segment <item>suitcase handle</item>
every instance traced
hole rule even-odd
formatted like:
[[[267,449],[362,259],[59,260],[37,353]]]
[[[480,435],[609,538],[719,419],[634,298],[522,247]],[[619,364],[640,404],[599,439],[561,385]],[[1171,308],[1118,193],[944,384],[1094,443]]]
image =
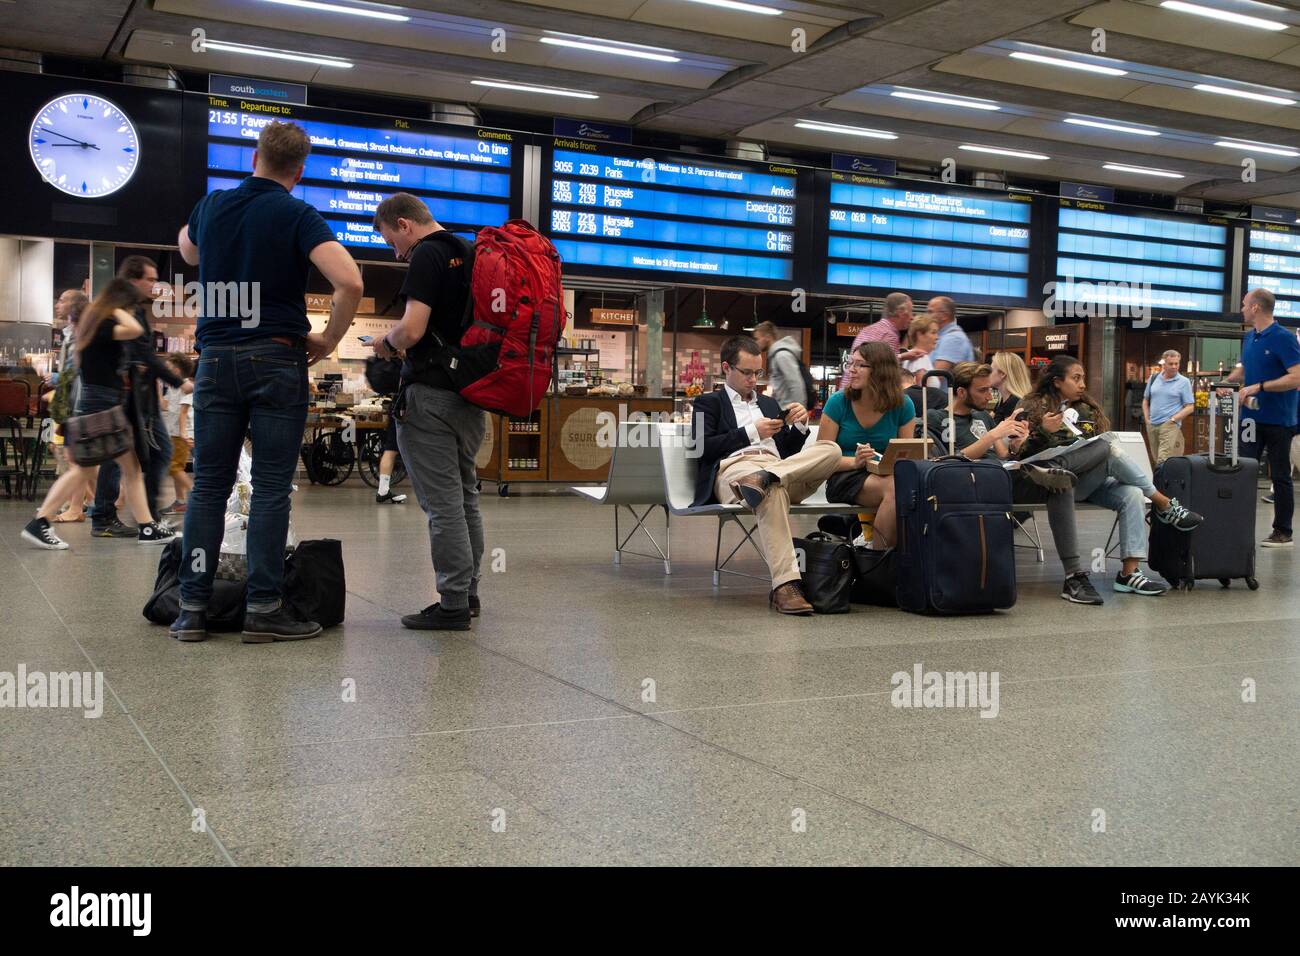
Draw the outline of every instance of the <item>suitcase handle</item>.
[[[923,437],[928,438],[928,395],[925,383],[932,377],[939,377],[947,383],[948,398],[947,408],[948,414],[948,457],[955,457],[955,423],[953,415],[953,407],[955,398],[954,379],[953,375],[946,370],[940,370],[930,369],[922,376],[920,384],[922,396],[922,417]],[[923,449],[923,457],[928,459],[928,440]]]
[[[1232,470],[1238,467],[1241,422],[1240,395],[1241,383],[1224,381],[1210,386],[1215,392],[1209,404],[1209,433],[1208,464],[1213,470]],[[1232,393],[1233,405],[1231,427],[1233,435],[1231,465],[1226,467],[1219,464],[1215,449],[1216,433],[1217,433],[1216,422],[1219,389],[1227,389]]]

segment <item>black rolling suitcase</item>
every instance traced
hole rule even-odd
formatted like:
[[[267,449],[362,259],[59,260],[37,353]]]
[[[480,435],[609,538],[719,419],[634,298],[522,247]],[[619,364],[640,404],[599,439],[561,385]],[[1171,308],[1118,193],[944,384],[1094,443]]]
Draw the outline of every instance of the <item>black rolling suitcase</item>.
[[[953,614],[978,613],[1010,608],[1017,602],[1012,510],[1012,484],[1010,474],[997,462],[971,461],[957,455],[935,460],[902,460],[895,464],[894,479],[899,538],[895,550],[898,605],[915,613]],[[948,429],[951,452],[953,427]]]
[[[1209,430],[1210,454],[1168,458],[1155,472],[1153,482],[1158,490],[1205,517],[1203,523],[1191,532],[1183,532],[1155,519],[1151,520],[1149,565],[1175,588],[1192,589],[1196,580],[1216,579],[1226,588],[1234,578],[1243,578],[1251,591],[1258,588],[1255,572],[1255,530],[1258,460],[1238,458],[1238,433],[1241,419],[1238,384],[1212,386],[1232,388],[1233,414],[1231,459],[1216,455],[1215,446],[1217,396],[1211,394]]]

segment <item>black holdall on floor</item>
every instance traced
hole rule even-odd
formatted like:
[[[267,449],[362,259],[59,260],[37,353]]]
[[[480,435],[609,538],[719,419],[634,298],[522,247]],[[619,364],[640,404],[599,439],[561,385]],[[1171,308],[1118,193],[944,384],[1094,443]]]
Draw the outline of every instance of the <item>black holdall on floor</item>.
[[[1214,448],[1217,396],[1211,394],[1209,432],[1211,445],[1209,455],[1171,456],[1156,469],[1153,482],[1157,489],[1205,518],[1202,524],[1187,533],[1152,517],[1149,542],[1151,568],[1177,588],[1190,589],[1198,579],[1217,579],[1226,588],[1234,578],[1243,578],[1252,591],[1259,586],[1255,576],[1255,549],[1258,460],[1237,458],[1237,433],[1241,425],[1238,386],[1234,383],[1221,383],[1210,388],[1226,387],[1233,390],[1232,458],[1216,455]]]
[[[794,538],[793,543],[800,562],[804,595],[817,614],[849,613],[850,608],[850,595],[854,580],[853,549],[846,540],[821,532],[813,532],[806,538]]]
[[[850,599],[854,603],[886,607],[898,607],[897,588],[896,555],[894,549],[876,550],[857,546],[853,548],[855,574]]]
[[[336,539],[304,540],[286,556],[283,592],[285,606],[297,619],[317,621],[324,628],[342,623],[345,615],[346,589],[341,542]],[[180,613],[179,574],[182,542],[179,537],[165,545],[160,558],[154,591],[143,609],[144,616],[153,623],[170,626]],[[208,630],[216,631],[242,630],[246,595],[246,581],[233,581],[218,577],[214,579],[207,615]]]

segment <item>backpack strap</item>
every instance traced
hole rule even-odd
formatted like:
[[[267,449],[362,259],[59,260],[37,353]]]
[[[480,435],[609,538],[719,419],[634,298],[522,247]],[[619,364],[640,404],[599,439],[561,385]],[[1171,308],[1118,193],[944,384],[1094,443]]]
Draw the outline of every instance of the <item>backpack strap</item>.
[[[465,240],[449,230],[444,230],[425,237],[424,241],[436,241],[449,246],[457,253],[461,255],[465,264],[466,283],[468,288],[465,307],[460,324],[460,330],[462,334],[474,323],[474,307],[472,291],[472,277],[475,255],[475,245]]]

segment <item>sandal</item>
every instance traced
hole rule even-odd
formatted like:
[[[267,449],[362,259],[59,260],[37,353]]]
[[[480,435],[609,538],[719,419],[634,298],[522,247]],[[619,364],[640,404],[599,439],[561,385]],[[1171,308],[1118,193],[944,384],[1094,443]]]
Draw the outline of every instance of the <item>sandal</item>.
[[[75,513],[70,510],[62,513],[52,519],[52,523],[69,523],[84,522],[86,519],[86,514],[78,509]]]

